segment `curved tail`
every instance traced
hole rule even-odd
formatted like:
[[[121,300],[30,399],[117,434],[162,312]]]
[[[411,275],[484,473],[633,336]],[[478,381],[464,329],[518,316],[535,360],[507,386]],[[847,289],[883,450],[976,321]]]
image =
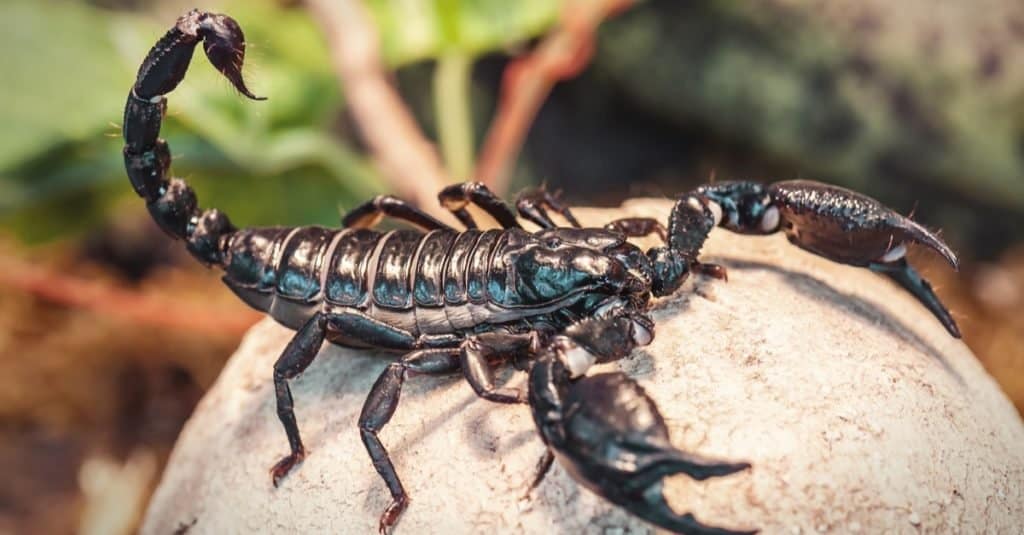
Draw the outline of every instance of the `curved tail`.
[[[239,92],[254,100],[264,100],[250,92],[245,85],[241,73],[245,49],[244,35],[236,22],[228,16],[193,10],[178,19],[175,25],[153,47],[141,65],[127,100],[123,120],[124,156],[127,173],[134,189],[146,202],[150,214],[163,230],[174,237],[185,240],[189,251],[206,265],[223,265],[226,240],[235,230],[225,214],[213,209],[203,211],[199,209],[194,191],[181,179],[168,177],[171,157],[167,143],[158,137],[162,120],[166,110],[166,94],[172,91],[184,77],[196,45],[202,40],[207,58],[232,84]]]

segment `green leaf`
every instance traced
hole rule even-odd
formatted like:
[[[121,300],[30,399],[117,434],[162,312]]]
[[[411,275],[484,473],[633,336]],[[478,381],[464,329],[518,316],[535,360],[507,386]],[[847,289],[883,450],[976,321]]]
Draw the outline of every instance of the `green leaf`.
[[[368,0],[368,5],[380,29],[384,55],[389,64],[398,66],[429,58],[434,58],[446,52],[456,51],[472,57],[513,45],[541,34],[557,21],[564,0]]]
[[[0,171],[70,140],[87,140],[115,130],[109,123],[118,123],[133,72],[120,58],[115,45],[119,26],[126,18],[75,3],[46,0],[6,0],[0,4],[0,20],[4,20],[4,29],[0,34],[0,69],[5,79],[0,85],[0,104],[3,126],[0,130]],[[142,60],[143,50],[137,59]]]
[[[280,8],[268,0],[230,2],[219,9],[237,19],[245,31],[247,44],[245,75],[255,93],[270,97],[268,101],[254,103],[237,94],[198,50],[183,83],[172,94],[160,135],[168,140],[174,157],[173,174],[186,177],[199,194],[202,205],[225,208],[241,225],[319,223],[336,224],[338,208],[380,191],[379,180],[366,159],[335,133],[344,102],[320,32],[305,10]],[[124,102],[142,58],[174,21],[104,11],[83,5],[52,1],[13,0],[0,8],[11,29],[0,35],[0,43],[18,52],[0,57],[0,68],[14,75],[0,87],[0,105],[6,106],[3,119],[11,126],[0,133],[0,221],[24,240],[35,241],[86,231],[127,201],[142,210],[142,202],[135,199],[124,174],[119,127]]]

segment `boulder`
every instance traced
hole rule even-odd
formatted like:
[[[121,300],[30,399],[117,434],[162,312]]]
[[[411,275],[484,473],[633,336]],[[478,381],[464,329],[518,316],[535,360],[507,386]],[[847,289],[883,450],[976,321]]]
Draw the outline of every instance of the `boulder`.
[[[703,522],[730,528],[759,528],[767,532],[1017,532],[1024,520],[1024,426],[1017,412],[965,345],[950,336],[927,310],[890,281],[866,270],[835,264],[791,246],[783,236],[746,237],[715,229],[702,258],[728,267],[729,282],[700,277],[688,281],[677,295],[656,302],[652,315],[657,324],[655,341],[622,361],[597,368],[621,368],[639,381],[660,407],[677,447],[711,456],[752,462],[750,471],[700,483],[678,475],[667,480],[666,495],[678,512],[691,511]],[[309,455],[274,489],[268,470],[288,449],[277,415],[270,370],[292,333],[268,319],[250,331],[182,432],[144,521],[143,533],[167,533],[181,528],[193,533],[372,533],[390,497],[359,440],[356,421],[369,388],[393,355],[325,346],[305,374],[291,382],[299,424]],[[523,497],[543,450],[527,406],[499,405],[477,399],[463,378],[416,377],[408,381],[394,418],[380,434],[412,499],[395,533],[646,532],[653,528],[576,484],[557,464],[537,489]],[[665,200],[634,200],[615,210],[579,209],[580,219],[595,225],[624,215],[666,218],[671,204]],[[509,375],[512,382],[523,381],[522,373]]]

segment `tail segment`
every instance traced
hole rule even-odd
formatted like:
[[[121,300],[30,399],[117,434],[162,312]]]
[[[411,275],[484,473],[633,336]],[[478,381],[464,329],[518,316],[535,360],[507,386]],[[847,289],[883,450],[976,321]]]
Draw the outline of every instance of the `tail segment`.
[[[183,180],[169,177],[171,155],[167,143],[158,137],[162,120],[166,110],[166,94],[175,89],[184,77],[196,45],[203,40],[206,57],[241,93],[254,100],[263,100],[251,93],[245,85],[241,73],[245,50],[244,35],[236,22],[228,16],[193,10],[178,19],[176,25],[159,40],[143,62],[126,103],[123,125],[125,167],[132,185],[138,195],[145,199],[152,217],[164,231],[176,238],[184,239],[190,252],[206,265],[223,265],[226,238],[236,230],[224,214],[214,209],[200,211],[194,191]]]

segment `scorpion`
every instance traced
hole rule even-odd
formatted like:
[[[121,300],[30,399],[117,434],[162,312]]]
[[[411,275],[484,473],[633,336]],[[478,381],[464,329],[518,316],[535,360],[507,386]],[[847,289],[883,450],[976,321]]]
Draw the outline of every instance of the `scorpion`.
[[[663,495],[663,478],[680,473],[699,480],[737,473],[751,466],[692,454],[673,447],[658,407],[638,383],[621,372],[586,374],[591,365],[619,360],[652,341],[656,327],[648,314],[654,298],[673,295],[692,273],[726,279],[725,267],[699,261],[699,252],[713,227],[759,236],[783,231],[792,244],[835,262],[863,267],[889,276],[922,303],[956,339],[961,336],[955,322],[932,288],[904,258],[910,242],[931,248],[958,270],[956,254],[933,232],[865,195],[805,179],[773,183],[723,182],[701,186],[677,198],[666,225],[652,218],[626,218],[609,222],[604,228],[582,228],[566,205],[542,188],[520,194],[514,211],[480,182],[448,185],[439,193],[439,203],[466,227],[458,230],[394,196],[378,196],[344,215],[341,230],[316,226],[238,229],[217,209],[200,210],[193,190],[182,179],[170,177],[171,151],[159,134],[169,94],[183,79],[196,46],[201,41],[208,60],[245,97],[262,101],[243,82],[244,36],[238,22],[226,15],[193,10],[180,17],[144,58],[128,97],[123,121],[124,161],[131,184],[162,231],[185,242],[187,250],[204,265],[222,268],[226,285],[248,304],[296,332],[272,368],[277,411],[291,451],[270,469],[274,487],[307,455],[296,421],[289,382],[309,366],[325,342],[402,354],[387,365],[370,390],[358,420],[358,431],[372,463],[390,492],[391,501],[378,520],[381,533],[390,531],[410,500],[379,434],[395,412],[405,380],[414,375],[462,375],[479,397],[496,403],[527,403],[546,450],[531,488],[539,484],[555,460],[581,485],[654,525],[680,533],[754,533],[712,527],[670,508]],[[494,371],[504,364],[528,374],[525,389],[495,385]],[[481,230],[468,209],[471,204],[491,216],[502,229]],[[643,251],[628,239],[657,234],[663,245]],[[413,227],[383,232],[373,229],[386,216]],[[556,225],[548,211],[563,215],[569,226]],[[526,231],[516,214],[541,230]]]

